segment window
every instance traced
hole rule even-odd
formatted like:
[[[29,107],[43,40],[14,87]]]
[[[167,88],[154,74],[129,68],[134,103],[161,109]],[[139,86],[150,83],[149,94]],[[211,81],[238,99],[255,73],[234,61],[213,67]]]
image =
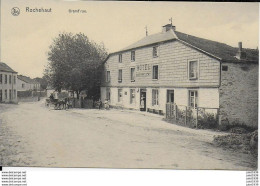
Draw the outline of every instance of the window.
[[[153,79],[157,80],[158,78],[158,65],[154,65],[153,67],[153,71],[152,78]]]
[[[10,88],[9,93],[9,100],[13,99],[12,98],[12,90]]]
[[[5,91],[5,99],[9,98],[8,97],[7,92],[7,88]]]
[[[119,54],[119,63],[122,63],[122,54]]]
[[[152,106],[159,105],[159,99],[158,101],[159,94],[158,89],[152,89]]]
[[[135,51],[131,51],[131,61],[135,61]]]
[[[198,61],[189,61],[189,79],[197,79],[198,77]]]
[[[5,84],[7,84],[7,75],[5,75]]]
[[[16,76],[14,74],[13,79],[13,83],[16,84]]]
[[[16,89],[14,89],[13,92],[13,98],[16,99]]]
[[[135,80],[135,68],[131,68],[131,82],[134,82]]]
[[[106,82],[110,82],[110,71],[107,71],[106,76]]]
[[[0,89],[0,102],[2,102],[2,89]]]
[[[2,84],[3,75],[1,73],[0,76],[0,84]]]
[[[135,89],[130,89],[130,104],[135,104]]]
[[[110,98],[110,93],[111,95],[110,90],[110,88],[107,88],[106,91],[106,98],[109,102]]]
[[[174,90],[167,90],[167,103],[174,103]]]
[[[197,108],[198,106],[198,92],[194,90],[195,91],[189,91],[189,106],[193,108]]]
[[[22,88],[25,88],[25,84],[22,84]]]
[[[154,46],[156,47],[153,47],[153,57],[158,57],[158,46]]]
[[[222,66],[222,71],[228,71],[228,66]]]
[[[122,102],[123,97],[121,96],[123,96],[122,91],[122,89],[118,89],[118,102]]]
[[[122,82],[122,70],[121,68],[118,72],[118,82]]]
[[[9,74],[9,84],[11,84],[12,78],[11,74],[10,76]]]

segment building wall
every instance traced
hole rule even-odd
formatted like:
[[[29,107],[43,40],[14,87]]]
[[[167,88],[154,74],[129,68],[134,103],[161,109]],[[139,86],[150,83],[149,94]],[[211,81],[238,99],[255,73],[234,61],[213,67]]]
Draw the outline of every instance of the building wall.
[[[174,90],[174,100],[177,105],[184,106],[188,106],[189,103],[188,98],[189,90],[192,90],[188,88],[173,88],[169,87],[163,88],[158,88],[159,94],[159,104],[154,106],[152,104],[152,91],[153,87],[147,87],[146,90],[146,107],[150,109],[162,110],[164,114],[166,111],[167,94],[167,90]],[[135,90],[135,99],[134,104],[130,104],[130,89],[133,89],[128,87],[124,87],[122,88],[123,96],[122,102],[118,102],[118,89],[122,87],[113,87],[111,88],[110,89],[110,105],[118,107],[122,107],[132,109],[139,110],[140,108],[140,88],[134,88]],[[199,88],[197,89],[191,89],[193,90],[197,90],[198,92],[198,106],[200,107],[213,108],[219,108],[219,92],[218,88]],[[107,87],[101,87],[101,99],[103,103],[106,99],[106,95]]]
[[[2,90],[2,102],[17,102],[17,75],[16,73],[4,72],[0,72],[1,75],[2,73],[2,84],[0,81],[0,90]],[[7,84],[5,84],[5,75],[7,75]],[[11,83],[9,83],[9,77],[11,74]],[[5,90],[7,90],[7,98],[5,95]],[[10,94],[10,89],[11,91],[11,97]],[[15,81],[14,79],[15,77]]]
[[[32,85],[26,82],[21,80],[18,78],[17,79],[17,87],[18,91],[25,91],[32,90],[33,89]],[[24,87],[22,86],[24,83]]]
[[[102,86],[123,87],[123,86],[134,87],[146,86],[163,87],[163,86],[167,87],[171,86],[180,87],[219,87],[219,75],[220,65],[219,61],[208,56],[177,41],[173,41],[171,42],[167,42],[159,45],[158,50],[159,56],[155,58],[152,56],[153,46],[146,47],[135,50],[135,62],[131,62],[131,51],[127,51],[122,53],[122,63],[119,63],[118,58],[118,54],[111,55],[108,59],[104,65],[105,69],[103,73]],[[188,76],[188,60],[199,60],[199,70],[198,79],[194,80],[190,80]],[[152,80],[152,65],[159,65],[159,80]],[[130,75],[130,67],[135,67],[136,71],[136,77],[135,82],[131,82]],[[118,69],[122,69],[123,73],[123,79],[121,83],[118,82]],[[105,80],[105,75],[106,71],[110,71],[111,81],[107,83]],[[146,66],[146,70],[142,70],[138,72],[137,68],[141,65]]]
[[[258,64],[250,64],[240,63],[242,64],[234,63],[223,63],[222,66],[228,66],[228,71],[223,71],[222,69],[221,76],[221,85],[219,90],[220,92],[220,106],[221,122],[224,123],[231,124],[234,122],[242,124],[243,123],[249,126],[258,127]]]

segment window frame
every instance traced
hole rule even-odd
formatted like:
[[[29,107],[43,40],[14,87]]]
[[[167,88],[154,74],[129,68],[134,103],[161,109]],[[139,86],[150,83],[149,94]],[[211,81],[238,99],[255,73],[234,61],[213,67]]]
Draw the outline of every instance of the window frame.
[[[106,88],[106,98],[109,102],[111,98],[111,89],[110,88]]]
[[[197,60],[193,59],[195,60],[189,60],[188,63],[188,76],[189,80],[197,80],[199,76],[199,60],[195,59]],[[191,63],[193,63],[196,62],[196,70],[195,77],[191,77]]]
[[[159,57],[158,50],[159,46],[157,45],[155,46],[153,46],[152,53],[153,58],[155,58]],[[156,49],[156,56],[154,52],[155,50],[153,49]]]
[[[152,80],[158,80],[159,78],[159,65],[153,65],[152,66]],[[157,66],[157,78],[153,78],[155,77],[154,72],[154,67],[156,67]]]
[[[135,60],[135,50],[132,50],[131,53],[131,62],[134,62]]]
[[[136,76],[136,74],[135,67],[130,67],[130,78],[131,82],[135,82]],[[134,69],[134,73],[132,75],[132,69]]]
[[[134,88],[131,88],[130,91],[130,103],[131,105],[135,105],[136,103],[136,93]],[[133,95],[134,95],[134,96],[133,97]]]
[[[3,84],[7,84],[8,82],[8,77],[6,73],[5,76],[5,83]]]
[[[122,54],[119,54],[118,57],[118,62],[121,63],[122,63]]]
[[[198,90],[188,90],[188,106],[194,109],[198,108],[199,102],[198,94]],[[193,92],[194,94],[191,98],[191,94]],[[193,107],[192,105],[193,102]]]
[[[159,89],[152,89],[152,106],[159,106]]]
[[[109,69],[107,72],[106,70],[106,82],[110,82],[111,78]]]
[[[122,103],[123,101],[123,90],[124,89],[120,88],[118,90],[118,103]],[[121,92],[121,97],[120,95]]]
[[[9,90],[5,89],[5,98],[7,101],[8,97],[8,91]]]
[[[228,71],[228,65],[222,65],[221,70],[222,71]]]
[[[13,78],[13,84],[16,84],[16,75],[14,75]]]
[[[121,83],[122,81],[123,74],[123,70],[122,69],[118,69],[118,82]],[[121,73],[120,74],[120,72],[121,72]]]

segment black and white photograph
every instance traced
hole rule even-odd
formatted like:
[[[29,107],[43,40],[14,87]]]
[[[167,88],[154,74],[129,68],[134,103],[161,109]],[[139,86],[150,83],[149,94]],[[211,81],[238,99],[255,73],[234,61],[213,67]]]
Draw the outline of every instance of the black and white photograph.
[[[1,0],[0,45],[0,166],[5,167],[76,168],[141,169],[258,171],[258,113],[259,45],[259,3],[219,2],[169,2],[73,1],[49,0],[45,1]]]

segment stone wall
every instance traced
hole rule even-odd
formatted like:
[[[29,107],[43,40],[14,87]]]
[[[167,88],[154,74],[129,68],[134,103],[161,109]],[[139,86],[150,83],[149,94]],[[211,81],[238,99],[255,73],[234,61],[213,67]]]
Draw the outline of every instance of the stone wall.
[[[253,127],[258,127],[258,64],[232,63],[222,63],[222,66],[227,66],[227,71],[221,71],[221,85],[219,89],[220,95],[220,110],[221,124],[225,123],[228,124],[236,123],[243,124]]]

